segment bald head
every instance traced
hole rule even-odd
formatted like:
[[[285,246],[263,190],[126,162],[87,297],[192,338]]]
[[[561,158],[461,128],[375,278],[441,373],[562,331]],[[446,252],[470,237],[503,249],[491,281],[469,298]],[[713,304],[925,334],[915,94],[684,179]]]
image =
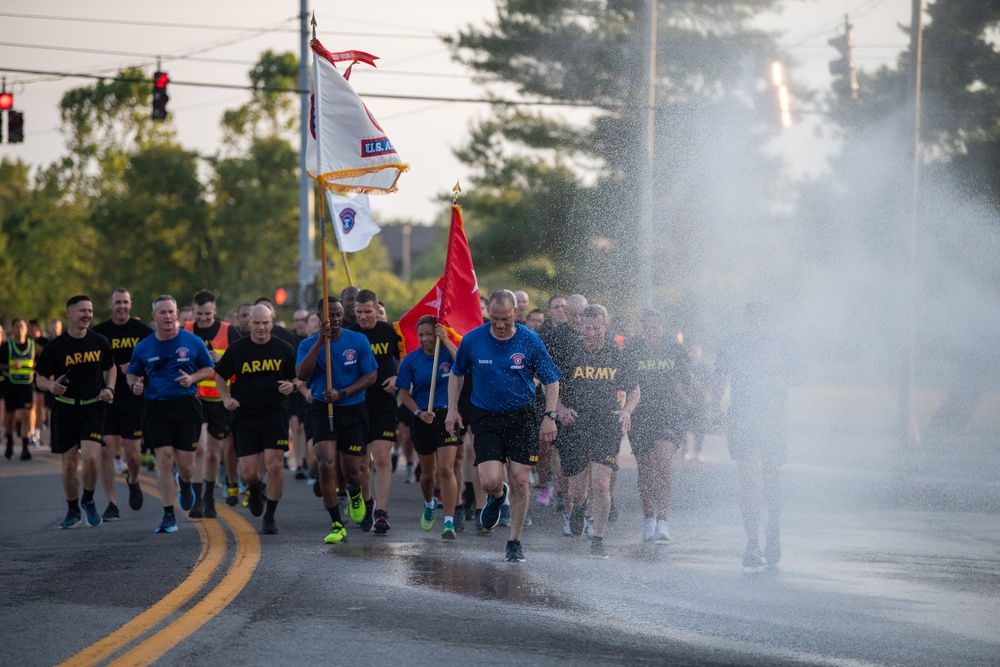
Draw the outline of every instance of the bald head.
[[[575,331],[581,332],[581,316],[588,303],[586,297],[580,294],[573,294],[567,298],[566,313],[568,326]]]
[[[253,342],[257,344],[266,344],[270,339],[271,332],[273,327],[273,313],[270,307],[262,303],[250,307],[249,322],[250,335]]]

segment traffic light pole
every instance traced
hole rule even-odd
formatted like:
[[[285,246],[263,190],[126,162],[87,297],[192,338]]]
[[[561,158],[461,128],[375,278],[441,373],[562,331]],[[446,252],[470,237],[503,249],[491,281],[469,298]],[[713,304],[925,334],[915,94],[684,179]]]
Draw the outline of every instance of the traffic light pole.
[[[309,45],[308,0],[300,0],[300,57],[298,79],[300,94],[300,138],[301,142],[299,166],[300,170],[299,191],[299,243],[298,302],[300,308],[310,309],[316,304],[306,304],[307,287],[314,283],[315,277],[314,237],[315,233],[309,206],[310,184],[306,166],[306,150],[310,116],[308,67],[309,59]]]

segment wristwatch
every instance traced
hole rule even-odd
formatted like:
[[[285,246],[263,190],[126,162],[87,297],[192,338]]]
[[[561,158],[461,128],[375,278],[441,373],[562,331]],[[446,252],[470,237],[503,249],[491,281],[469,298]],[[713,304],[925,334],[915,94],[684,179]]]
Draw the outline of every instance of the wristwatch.
[[[414,416],[419,416],[421,410],[418,408],[413,411]]]
[[[556,421],[558,417],[558,412],[556,411],[549,411],[544,413],[544,416],[546,416],[550,418],[554,421]]]

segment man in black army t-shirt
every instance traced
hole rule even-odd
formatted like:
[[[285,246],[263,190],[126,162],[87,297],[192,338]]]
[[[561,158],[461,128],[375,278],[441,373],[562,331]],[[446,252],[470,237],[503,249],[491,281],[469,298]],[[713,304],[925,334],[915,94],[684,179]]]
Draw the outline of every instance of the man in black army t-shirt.
[[[62,456],[62,483],[69,510],[60,527],[64,529],[76,527],[81,521],[81,506],[91,527],[103,523],[93,498],[98,478],[98,465],[103,440],[105,402],[112,401],[115,395],[116,373],[111,347],[107,338],[88,330],[94,314],[90,297],[80,295],[69,298],[66,305],[67,331],[50,342],[40,356],[37,367],[36,384],[39,390],[51,392],[56,400],[52,413],[51,451]],[[77,471],[81,451],[83,463],[83,494],[78,503],[77,497],[79,486]]]
[[[261,533],[274,535],[278,530],[274,515],[283,490],[283,459],[288,447],[287,395],[295,391],[299,381],[295,379],[296,353],[288,344],[272,336],[273,313],[267,305],[257,304],[250,311],[250,335],[233,343],[216,365],[216,386],[226,409],[235,412],[232,427],[235,448],[239,459],[241,476],[248,485],[250,493],[248,507],[255,517],[264,513]],[[261,453],[267,474],[266,511],[259,471]],[[227,387],[226,378],[236,377],[231,387]]]
[[[135,395],[124,381],[116,384],[115,400],[109,404],[105,420],[104,437],[105,446],[101,452],[101,477],[109,504],[103,515],[103,520],[112,521],[120,519],[116,501],[114,486],[115,479],[114,464],[116,456],[122,456],[127,466],[127,482],[129,490],[129,507],[136,512],[144,505],[138,476],[141,463],[140,443],[142,436],[142,414],[143,398]],[[152,328],[130,314],[132,304],[129,291],[122,287],[114,289],[110,297],[111,319],[104,321],[93,327],[92,331],[106,337],[111,345],[112,354],[119,376],[125,377],[135,345],[153,332]]]

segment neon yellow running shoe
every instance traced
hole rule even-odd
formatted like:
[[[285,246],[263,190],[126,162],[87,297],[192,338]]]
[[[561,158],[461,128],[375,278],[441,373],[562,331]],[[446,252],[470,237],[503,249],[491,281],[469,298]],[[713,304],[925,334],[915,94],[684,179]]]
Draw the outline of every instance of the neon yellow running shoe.
[[[355,495],[351,495],[349,499],[350,503],[349,510],[351,521],[356,524],[361,524],[365,517],[366,513],[366,507],[362,496],[360,488]]]
[[[433,528],[435,520],[435,511],[433,506],[427,506],[425,503],[421,518],[421,528],[425,531],[429,531]]]
[[[325,544],[337,544],[346,541],[347,536],[347,532],[342,523],[338,521],[339,522],[333,522],[331,528],[330,532],[324,539]]]

